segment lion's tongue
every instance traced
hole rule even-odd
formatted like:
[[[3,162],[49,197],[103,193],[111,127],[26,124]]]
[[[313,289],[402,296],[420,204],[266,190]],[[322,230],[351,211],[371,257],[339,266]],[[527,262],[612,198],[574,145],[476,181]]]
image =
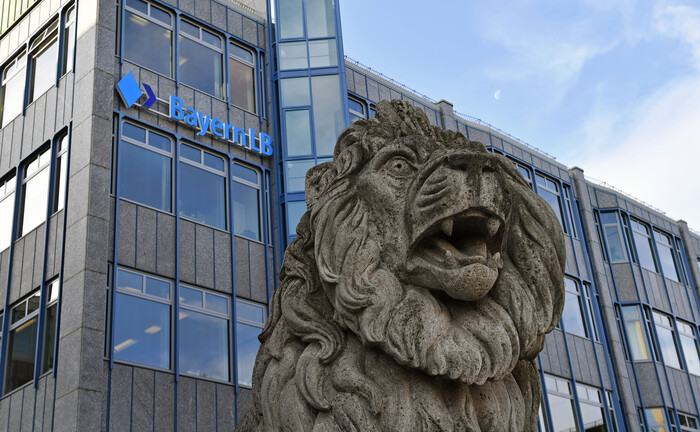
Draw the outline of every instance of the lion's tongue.
[[[461,250],[446,239],[442,238],[434,238],[432,247],[428,250],[429,255],[441,262],[445,264],[458,265],[467,265],[479,262],[483,263],[487,257],[488,253],[486,243],[482,241],[474,241],[464,244]]]

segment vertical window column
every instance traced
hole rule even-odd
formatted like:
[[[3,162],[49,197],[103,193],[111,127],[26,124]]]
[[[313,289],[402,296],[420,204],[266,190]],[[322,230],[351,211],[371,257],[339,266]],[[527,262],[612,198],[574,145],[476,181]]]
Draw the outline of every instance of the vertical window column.
[[[261,185],[260,174],[257,170],[235,163],[233,166],[232,185],[233,193],[233,218],[234,234],[259,241],[261,240],[261,216],[262,212],[260,195]]]
[[[10,392],[28,382],[32,381],[34,373],[39,308],[40,302],[40,293],[37,291],[11,309],[10,323],[6,355],[6,368],[4,393]]]
[[[55,21],[32,41],[30,45],[31,68],[30,87],[30,95],[29,100],[33,101],[49,89],[55,85],[58,62],[58,21]],[[51,71],[55,72],[52,75]]]
[[[124,25],[122,53],[124,58],[148,69],[169,77],[173,77],[173,43],[172,39],[173,29],[173,19],[170,13],[142,0],[125,0]]]
[[[181,20],[180,25],[178,62],[180,82],[218,98],[223,98],[223,43],[221,37],[186,20]]]
[[[547,201],[547,202],[554,211],[562,227],[565,234],[568,233],[562,213],[561,200],[558,183],[551,179],[536,173],[535,177],[537,188],[537,193]]]
[[[651,243],[652,240],[650,234],[648,226],[634,219],[630,219],[630,224],[640,266],[654,272],[658,272],[658,268],[655,260]]]
[[[658,348],[663,357],[663,360],[666,365],[676,368],[681,369],[678,350],[674,333],[672,318],[654,311],[652,313],[657,338]]]
[[[584,320],[583,307],[579,286],[577,282],[569,278],[565,278],[565,303],[562,320],[566,332],[578,335],[582,337],[588,337],[588,334]]]
[[[604,213],[600,213],[600,219],[608,250],[611,262],[622,262],[627,261],[627,257],[622,232],[618,220],[617,212],[606,212]]]
[[[654,233],[655,242],[661,268],[665,277],[674,281],[678,282],[680,281],[679,277],[677,264],[675,258],[675,254],[670,236],[655,229],[654,228],[653,235]]]
[[[75,27],[76,20],[75,6],[71,6],[65,13],[64,18],[64,29],[63,54],[62,75],[73,70],[76,36]]]
[[[12,226],[14,216],[15,190],[16,177],[14,173],[0,180],[0,252],[1,252],[9,247],[13,239]]]
[[[254,52],[233,43],[229,43],[229,88],[231,104],[253,113],[257,113],[257,100],[255,72],[256,62]]]
[[[550,413],[554,430],[551,432],[560,432],[579,431],[574,401],[571,389],[571,385],[569,381],[551,376],[545,374],[545,379]]]
[[[252,377],[255,360],[260,344],[257,336],[262,332],[266,319],[266,311],[265,306],[236,298],[236,340],[237,360],[238,384],[249,387],[252,387]]]
[[[695,375],[700,376],[700,357],[695,330],[695,327],[687,323],[681,321],[677,321],[678,332],[684,357],[688,372]]]
[[[647,342],[646,335],[639,306],[622,306],[621,311],[630,351],[629,355],[633,361],[650,360],[649,352],[647,346]]]
[[[47,148],[25,165],[23,182],[21,194],[19,228],[19,235],[20,237],[25,235],[45,221],[47,212],[50,178],[51,149]]]
[[[0,117],[2,117],[2,129],[14,119],[21,114],[24,106],[24,94],[26,78],[26,63],[27,57],[25,52],[22,52],[13,59],[4,69],[2,75],[2,85],[0,97]]]

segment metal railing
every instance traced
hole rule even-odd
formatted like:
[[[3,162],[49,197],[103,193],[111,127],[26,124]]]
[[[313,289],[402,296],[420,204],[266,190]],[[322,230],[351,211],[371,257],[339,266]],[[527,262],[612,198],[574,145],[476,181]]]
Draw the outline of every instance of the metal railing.
[[[375,70],[370,67],[363,64],[358,61],[351,58],[346,55],[344,55],[345,60],[383,79],[398,87],[411,93],[433,104],[437,104],[437,102],[431,98],[393,79],[388,77],[380,72]]]
[[[666,216],[668,215],[665,212],[650,204],[605,182],[591,177],[585,174],[584,175],[585,179],[599,186],[601,186],[611,190],[617,193],[635,201],[651,209],[656,212]]]

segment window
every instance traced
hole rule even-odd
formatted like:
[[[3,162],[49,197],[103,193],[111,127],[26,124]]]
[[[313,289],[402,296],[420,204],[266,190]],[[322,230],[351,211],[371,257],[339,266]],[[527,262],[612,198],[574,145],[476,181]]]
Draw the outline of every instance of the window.
[[[651,237],[649,233],[649,228],[644,224],[633,219],[630,219],[630,223],[639,263],[642,267],[655,272],[658,271],[652,250],[651,241]]]
[[[286,213],[287,231],[287,235],[291,237],[296,236],[296,228],[301,218],[307,210],[305,201],[292,201],[286,203]]]
[[[547,391],[547,395],[553,428],[552,432],[568,432],[579,431],[578,424],[576,418],[576,412],[570,383],[566,380],[547,375],[545,373],[545,380]]]
[[[120,197],[135,201],[157,209],[169,212],[171,211],[171,197],[172,147],[170,139],[160,134],[132,124],[124,122],[122,126],[119,154],[119,183]]]
[[[229,71],[230,99],[232,104],[253,113],[257,112],[256,105],[255,54],[249,50],[232,43],[229,43]]]
[[[265,306],[238,299],[236,301],[236,315],[237,319],[236,332],[236,340],[238,376],[238,384],[246,386],[252,386],[252,376],[255,360],[260,343],[257,336],[262,332],[266,319],[266,311]]]
[[[179,187],[179,215],[223,230],[227,229],[226,216],[226,164],[223,158],[187,144],[180,144]]]
[[[665,277],[675,281],[679,283],[679,277],[676,262],[674,255],[675,255],[671,239],[668,235],[659,231],[654,228],[654,236],[661,268]]]
[[[75,47],[75,7],[71,6],[65,13],[64,24],[63,60],[62,71],[63,74],[73,70]]]
[[[593,337],[595,341],[600,341],[600,340],[596,323],[596,319],[594,311],[593,300],[593,295],[594,295],[591,291],[592,289],[590,284],[583,282],[583,289],[585,296],[585,304],[587,308],[587,311],[593,333]],[[596,299],[600,299],[599,298],[596,293]]]
[[[309,58],[309,66],[312,68],[327,67],[337,66],[338,59],[336,43],[336,39],[325,39],[323,40],[311,40],[308,42]]]
[[[528,183],[531,189],[533,188],[532,181],[532,177],[531,172],[529,168],[516,162],[513,162],[517,169]]]
[[[577,282],[569,278],[565,278],[565,287],[566,291],[565,296],[565,303],[562,318],[563,325],[566,332],[578,335],[584,337],[588,336],[584,319],[580,290]]]
[[[229,320],[230,315],[229,298],[226,296],[186,286],[179,286],[180,311],[179,316],[179,366],[181,372],[226,381],[230,381],[229,342]]]
[[[566,207],[568,211],[567,213],[569,218],[571,229],[572,235],[576,238],[578,238],[577,229],[576,230],[578,220],[574,218],[574,214],[571,200],[571,196],[570,187],[566,185],[563,185],[564,199],[565,199]]]
[[[568,233],[562,216],[562,211],[560,199],[559,187],[558,183],[550,179],[539,174],[535,174],[535,177],[537,185],[537,193],[547,201],[547,202],[554,211],[563,229],[564,233]]]
[[[622,232],[618,221],[617,212],[606,212],[604,213],[600,213],[600,219],[606,242],[611,262],[622,262],[627,261]]]
[[[166,76],[172,77],[172,65],[173,61],[172,44],[173,22],[171,14],[149,3],[139,0],[126,0],[124,16],[124,39],[123,54],[124,58],[144,67]]]
[[[28,162],[24,169],[24,176],[21,194],[20,212],[19,219],[20,223],[19,230],[20,236],[24,236],[46,220],[47,212],[50,177],[50,167],[51,151],[49,147]]]
[[[700,257],[697,257],[697,260],[696,263],[699,271],[700,269]]]
[[[681,321],[677,321],[677,325],[682,349],[688,371],[693,374],[700,376],[700,359],[695,331],[695,327],[687,323]]]
[[[52,369],[54,365],[54,346],[56,335],[56,327],[59,287],[58,279],[55,279],[47,284],[46,316],[43,348],[42,361],[42,373],[45,373]]]
[[[307,69],[309,67],[306,41],[300,41],[296,42],[285,42],[279,44],[279,66],[281,70]]]
[[[333,0],[307,0],[305,5],[307,32],[309,38],[324,37],[331,37],[335,36],[334,4]]]
[[[698,421],[695,417],[677,412],[680,424],[680,432],[697,432],[700,430],[698,427]],[[673,411],[669,409],[669,418],[671,419],[672,431],[676,432],[677,430],[675,423],[675,419],[673,415]]]
[[[118,268],[116,290],[114,297],[113,338],[113,359],[165,369],[170,368],[170,346],[171,282]]]
[[[221,37],[186,20],[181,20],[180,24],[178,65],[179,69],[179,78],[181,82],[218,98],[223,98],[223,69],[222,65],[223,49],[223,43]]]
[[[661,314],[654,311],[652,312],[656,333],[658,345],[658,348],[662,355],[665,365],[681,369],[678,351],[674,335],[673,323],[670,317]]]
[[[305,191],[305,180],[307,171],[315,165],[314,159],[310,159],[306,160],[292,160],[286,162],[286,192],[301,192]]]
[[[635,361],[646,360],[650,360],[649,352],[648,352],[644,327],[639,307],[637,306],[622,306],[621,310],[630,351],[629,356]]]
[[[311,132],[310,121],[310,113],[309,109],[303,109],[299,110],[285,110],[285,137],[287,156],[300,156],[312,154]]]
[[[9,247],[13,239],[12,226],[14,214],[14,210],[15,184],[16,182],[14,173],[0,180],[0,252]]]
[[[260,231],[261,212],[260,185],[260,177],[259,172],[251,168],[236,163],[233,166],[232,185],[233,189],[233,216],[234,234],[250,238],[256,240],[261,240]]]
[[[30,89],[29,101],[33,101],[56,84],[56,75],[58,63],[58,21],[56,21],[31,41],[30,46],[31,68]]]
[[[585,432],[597,432],[616,431],[616,426],[607,424],[605,413],[604,401],[601,396],[601,390],[577,383],[576,387],[581,415]],[[607,396],[610,398],[609,391]]]
[[[361,101],[353,97],[348,97],[348,104],[351,124],[359,120],[367,119],[365,108],[365,104]]]
[[[309,80],[306,76],[299,78],[288,78],[280,80],[280,91],[281,107],[307,106],[310,105],[310,97]]]
[[[645,422],[651,432],[669,432],[665,417],[663,408],[646,408],[645,411]]]
[[[338,136],[345,127],[345,123],[340,96],[340,87],[338,75],[327,75],[325,76],[315,76],[311,77],[311,81],[313,105],[313,117],[315,142],[317,155],[332,155]]]
[[[7,363],[5,381],[5,393],[9,392],[32,380],[34,373],[36,341],[38,324],[38,317],[40,301],[40,292],[36,291],[11,309],[10,324],[8,335],[6,358]]]
[[[62,210],[64,208],[67,176],[67,164],[68,156],[67,152],[68,148],[68,136],[65,135],[58,140],[57,147],[55,171],[54,176],[56,180],[54,186],[55,187],[53,196],[52,213]]]
[[[25,75],[26,67],[26,54],[23,52],[10,61],[4,69],[2,75],[2,86],[0,98],[0,105],[2,121],[2,129],[15,118],[22,113],[24,102],[24,93],[26,77]]]
[[[279,13],[277,14],[280,38],[283,39],[304,37],[304,32],[302,8],[302,0],[286,0],[288,1],[279,2]]]

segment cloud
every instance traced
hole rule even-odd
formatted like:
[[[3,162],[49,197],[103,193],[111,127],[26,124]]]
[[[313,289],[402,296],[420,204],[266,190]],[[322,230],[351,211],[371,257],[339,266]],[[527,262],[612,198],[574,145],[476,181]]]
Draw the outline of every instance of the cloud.
[[[494,94],[494,98],[495,100],[499,100],[500,98],[501,93],[501,89],[497,89],[499,90],[496,90]]]

